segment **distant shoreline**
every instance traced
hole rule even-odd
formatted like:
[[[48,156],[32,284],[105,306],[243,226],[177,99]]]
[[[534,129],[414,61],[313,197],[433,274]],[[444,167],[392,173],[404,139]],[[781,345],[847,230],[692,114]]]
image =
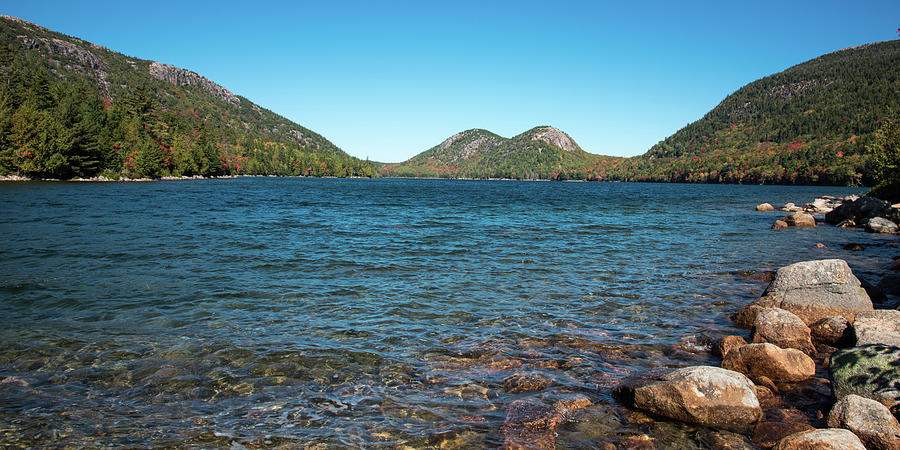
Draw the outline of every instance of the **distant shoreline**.
[[[695,183],[651,181],[594,180],[563,180],[541,179],[489,178],[455,178],[433,177],[364,177],[356,176],[346,177],[324,176],[320,177],[297,175],[257,175],[242,174],[238,175],[206,176],[186,176],[176,177],[172,176],[156,178],[128,178],[124,177],[115,179],[100,176],[88,178],[60,179],[48,178],[31,178],[15,175],[0,175],[0,182],[43,182],[112,183],[118,182],[131,183],[170,181],[210,180],[225,179],[252,178],[284,178],[337,179],[387,179],[420,180],[476,181],[507,181],[585,183],[642,183],[665,184],[694,185],[733,185],[756,186],[794,186],[856,188],[870,190],[872,186],[817,185],[783,184],[745,184],[723,183]]]
[[[233,175],[211,176],[185,176],[177,177],[171,176],[156,178],[129,178],[125,177],[114,179],[100,176],[88,178],[59,179],[47,178],[31,178],[13,175],[7,176],[0,176],[0,182],[69,182],[88,183],[143,182],[174,181],[209,180],[224,179],[251,178],[328,178],[335,179],[339,178],[354,179],[371,179],[368,177],[318,177],[298,176],[262,175]]]

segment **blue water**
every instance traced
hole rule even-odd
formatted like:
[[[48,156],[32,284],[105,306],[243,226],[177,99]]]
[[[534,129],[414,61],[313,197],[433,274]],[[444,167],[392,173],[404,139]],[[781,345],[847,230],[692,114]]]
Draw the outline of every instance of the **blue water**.
[[[609,388],[633,371],[651,367],[719,363],[703,350],[709,339],[742,332],[727,317],[766,287],[752,275],[801,260],[837,257],[846,259],[859,277],[873,282],[898,250],[895,238],[830,227],[773,231],[768,228],[783,212],[754,212],[756,203],[807,202],[821,194],[842,195],[863,191],[849,188],[486,181],[241,178],[147,183],[0,183],[0,442],[19,445],[130,446],[263,446],[319,444],[350,447],[383,445],[493,447],[501,444],[507,405],[522,398],[547,403],[579,393],[595,405],[580,411],[557,433],[559,447],[592,446],[663,431],[633,422],[609,395]],[[517,372],[543,377],[550,383],[534,392],[514,392],[503,381]],[[865,252],[849,252],[841,246],[849,241],[865,245]],[[692,428],[670,424],[690,444]]]

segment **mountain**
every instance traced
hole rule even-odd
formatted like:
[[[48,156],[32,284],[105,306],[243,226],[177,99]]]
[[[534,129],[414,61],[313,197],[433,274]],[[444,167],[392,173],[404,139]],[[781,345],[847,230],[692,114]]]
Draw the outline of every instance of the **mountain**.
[[[655,145],[645,154],[630,161],[626,170],[612,175],[626,180],[809,184],[871,184],[871,169],[866,149],[885,119],[897,117],[900,108],[900,39],[844,49],[824,55],[748,84],[729,96],[703,117]]]
[[[824,184],[843,185],[872,184],[873,169],[866,151],[885,119],[896,118],[900,107],[900,41],[894,40],[840,50],[797,65],[784,71],[750,83],[726,98],[708,114],[655,145],[645,154],[629,158],[606,157],[583,152],[567,135],[554,129],[555,139],[533,141],[528,135],[547,128],[539,127],[507,141],[485,130],[471,130],[455,135],[443,143],[405,162],[381,167],[382,174],[393,176],[541,178],[560,178],[633,181],[780,184]],[[523,146],[512,142],[541,144]],[[567,150],[559,147],[571,143]]]
[[[553,127],[540,126],[508,139],[486,130],[474,129],[455,134],[438,145],[402,163],[385,165],[380,169],[384,176],[453,178],[561,179],[595,179],[589,169],[602,161],[617,159],[587,153],[567,134]]]
[[[243,174],[334,176],[376,176],[375,165],[350,156],[320,135],[266,109],[196,73],[170,65],[126,56],[77,38],[67,36],[14,17],[0,16],[0,176],[13,174],[39,178],[60,178],[106,176],[111,178]]]

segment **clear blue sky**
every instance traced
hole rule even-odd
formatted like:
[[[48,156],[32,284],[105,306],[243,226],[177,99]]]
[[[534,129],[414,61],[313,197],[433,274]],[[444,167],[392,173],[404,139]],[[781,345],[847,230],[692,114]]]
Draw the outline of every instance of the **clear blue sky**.
[[[188,68],[251,100],[321,134],[354,156],[389,162],[402,161],[467,128],[486,128],[507,138],[538,125],[552,125],[570,134],[585,150],[594,153],[628,156],[639,154],[688,123],[699,118],[742,85],[830,51],[866,43],[895,39],[900,22],[900,1],[808,1],[698,2],[504,1],[400,2],[382,1],[241,2],[227,1],[86,2],[29,0],[8,2],[0,11],[132,56]]]

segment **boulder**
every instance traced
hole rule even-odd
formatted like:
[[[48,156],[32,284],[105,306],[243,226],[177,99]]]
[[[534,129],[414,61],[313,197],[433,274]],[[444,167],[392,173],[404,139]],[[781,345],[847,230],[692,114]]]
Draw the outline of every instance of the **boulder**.
[[[797,206],[792,202],[788,202],[781,208],[780,209],[781,211],[790,212],[797,212],[802,210],[803,209]]]
[[[846,202],[825,214],[825,222],[829,224],[836,225],[849,221],[854,221],[854,214],[851,206],[849,202]]]
[[[769,343],[756,343],[746,345],[730,351],[725,357],[722,363],[723,368],[736,371],[745,374],[754,380],[766,378],[776,383],[781,382],[798,382],[811,378],[815,373],[815,362],[807,354],[795,349],[783,349]]]
[[[824,198],[817,198],[812,202],[804,205],[806,209],[814,212],[818,214],[825,214],[832,211],[836,205],[828,199]]]
[[[789,311],[803,320],[805,324],[810,325],[826,317],[841,316],[852,323],[856,312],[873,309],[871,300],[845,261],[838,259],[830,259],[795,263],[779,269],[773,281],[767,288],[763,295],[733,317],[741,326],[748,322],[753,323],[758,312],[767,307],[775,307]]]
[[[811,336],[815,343],[823,344],[834,347],[842,347],[848,345],[852,345],[852,329],[849,322],[843,317],[837,315],[832,317],[827,317],[818,321],[810,326]]]
[[[756,206],[756,211],[774,211],[775,209],[771,204],[767,203],[763,203]]]
[[[837,399],[853,394],[877,401],[889,408],[894,415],[900,413],[900,347],[877,344],[871,344],[842,349],[834,353],[831,358],[829,367],[834,395]]]
[[[865,221],[859,219],[867,219],[875,217],[883,217],[890,214],[891,204],[887,201],[868,196],[863,196],[851,203],[852,209],[858,222]]]
[[[851,394],[844,397],[834,405],[827,419],[828,426],[834,428],[844,428],[853,432],[864,444],[868,450],[900,450],[900,423],[885,406],[876,401]]]
[[[865,447],[858,437],[848,430],[844,429],[828,428],[801,432],[790,435],[781,440],[775,448],[775,450],[865,450]]]
[[[810,214],[803,212],[798,211],[790,214],[781,219],[783,221],[790,227],[816,227],[815,217]]]
[[[884,217],[891,214],[891,206],[889,202],[872,197],[864,196],[852,201],[846,201],[825,216],[826,222],[830,224],[837,224],[846,220],[852,219],[858,224],[866,223],[870,218],[877,217]]]
[[[767,308],[758,313],[753,324],[752,343],[761,343],[768,342],[782,348],[793,348],[814,356],[815,351],[811,338],[811,331],[801,319],[792,313],[779,308]]]
[[[771,229],[775,230],[780,229],[784,229],[788,228],[788,224],[784,221],[779,219],[774,222],[771,228]]]
[[[747,341],[741,336],[732,335],[730,336],[726,336],[716,342],[716,344],[713,349],[714,354],[722,358],[731,350],[733,349],[747,344]]]
[[[870,311],[863,311],[857,314],[856,318],[853,325],[857,345],[881,344],[900,347],[900,311],[896,310],[891,310],[879,309]]]
[[[865,229],[867,232],[878,233],[897,233],[898,229],[897,224],[890,220],[882,217],[876,217],[869,219],[866,223]]]
[[[716,367],[704,366],[687,367],[664,373],[653,372],[628,379],[621,385],[614,389],[614,395],[628,406],[668,418],[690,423],[738,432],[745,432],[753,428],[763,415],[751,381],[745,376],[736,372]]]

